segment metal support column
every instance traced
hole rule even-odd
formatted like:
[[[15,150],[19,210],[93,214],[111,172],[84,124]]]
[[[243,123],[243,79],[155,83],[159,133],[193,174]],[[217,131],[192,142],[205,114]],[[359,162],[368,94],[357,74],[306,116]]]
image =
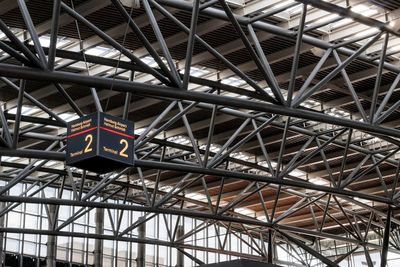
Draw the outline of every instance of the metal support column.
[[[269,263],[273,263],[273,241],[272,234],[272,230],[271,228],[268,232],[268,251],[267,258],[268,256],[267,261]]]
[[[137,258],[136,257],[137,267],[145,267],[146,248],[146,244],[142,243],[138,243]],[[140,224],[138,228],[138,238],[142,240],[144,240],[146,237],[146,219],[145,217],[141,217],[137,220],[139,221],[143,221],[144,222]]]
[[[0,266],[4,266],[5,256],[5,252],[3,245],[4,247],[4,232],[0,232]],[[5,225],[5,217],[4,215],[0,217],[0,226],[2,229]],[[5,207],[5,202],[0,202],[0,210],[3,210]]]
[[[48,238],[47,247],[47,251],[46,266],[49,267],[55,267],[56,265],[56,261],[55,263],[56,257],[56,239],[57,237],[53,235],[49,235]],[[57,205],[49,205],[48,208],[48,217],[49,215],[48,222],[48,227],[49,231],[55,230],[54,229],[55,221],[56,219]]]
[[[387,263],[387,257],[389,245],[389,241],[391,228],[391,219],[392,209],[390,205],[388,205],[387,216],[387,218],[384,232],[383,243],[382,253],[381,262],[381,267],[385,267]]]
[[[177,262],[176,267],[184,267],[184,254],[179,250],[177,250]],[[181,237],[183,237],[185,233],[184,232],[184,226],[180,225],[179,225],[177,229],[177,235],[176,237],[178,241]]]
[[[103,255],[103,240],[99,239],[95,239],[94,259],[94,267],[102,267],[103,265],[103,259],[102,261]],[[96,228],[95,230],[96,234],[101,235],[103,234],[104,226],[104,209],[102,208],[97,208],[95,218]]]

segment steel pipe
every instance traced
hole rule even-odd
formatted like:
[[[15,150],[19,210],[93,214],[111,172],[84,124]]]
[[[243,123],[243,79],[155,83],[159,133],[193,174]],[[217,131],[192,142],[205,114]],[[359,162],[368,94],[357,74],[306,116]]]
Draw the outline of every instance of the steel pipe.
[[[183,91],[173,87],[161,86],[121,80],[115,80],[101,77],[89,76],[59,71],[45,71],[32,68],[12,65],[0,63],[0,75],[9,77],[36,80],[47,80],[51,82],[58,82],[73,83],[91,87],[109,89],[113,83],[113,90],[124,92],[129,92],[152,97],[162,97],[201,102],[246,109],[300,118],[352,128],[380,135],[388,135],[394,137],[400,138],[400,130],[365,123],[353,120],[345,119],[327,115],[315,111],[311,111],[299,108],[283,107],[283,106],[224,96],[197,92],[189,91]]]

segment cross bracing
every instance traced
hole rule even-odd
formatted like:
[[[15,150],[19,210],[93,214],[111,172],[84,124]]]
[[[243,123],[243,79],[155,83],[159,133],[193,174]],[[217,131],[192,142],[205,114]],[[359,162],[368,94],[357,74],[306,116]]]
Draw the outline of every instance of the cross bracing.
[[[399,249],[397,209],[400,195],[398,189],[399,139],[398,121],[399,43],[397,5],[372,1],[244,1],[190,1],[160,0],[128,1],[26,1],[0,1],[1,59],[0,67],[1,179],[7,182],[0,191],[0,200],[9,205],[16,203],[41,203],[45,206],[67,206],[140,211],[147,215],[166,214],[198,219],[224,227],[231,232],[250,235],[257,260],[281,263],[273,246],[286,246],[298,253],[294,262],[304,265],[321,264],[335,266],[352,255],[361,255],[371,264],[371,254],[378,252],[384,265],[387,252],[396,253]],[[65,122],[99,110],[99,106],[108,113],[135,121],[136,167],[100,176],[65,166]],[[82,237],[144,243],[156,242],[149,239],[132,238],[131,233],[143,221],[139,220],[111,235],[66,232],[59,229],[1,228],[4,233],[18,232],[27,234]],[[39,192],[47,187],[73,191],[71,199],[36,197],[37,193],[12,195],[12,187],[22,184],[41,184]],[[334,241],[343,243],[349,250],[330,254],[323,249]],[[171,240],[159,241],[159,245],[177,248],[184,251],[189,247]],[[242,257],[250,257],[245,253],[233,252],[220,245],[218,251]],[[254,240],[265,240],[267,248],[259,247]],[[117,205],[107,202],[106,198],[125,201]],[[63,224],[73,223],[76,218],[72,217]],[[2,214],[10,212],[12,208],[4,208]],[[193,264],[201,263],[193,257]]]

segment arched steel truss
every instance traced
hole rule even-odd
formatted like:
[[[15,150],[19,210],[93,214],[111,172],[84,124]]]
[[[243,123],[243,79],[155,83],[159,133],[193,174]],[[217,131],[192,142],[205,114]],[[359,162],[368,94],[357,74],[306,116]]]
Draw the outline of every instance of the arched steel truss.
[[[68,1],[53,0],[53,19],[34,25],[36,13],[30,12],[24,0],[17,0],[15,8],[20,10],[27,34],[21,36],[12,31],[4,20],[0,19],[0,29],[7,38],[0,40],[0,48],[3,52],[0,65],[1,91],[15,92],[17,96],[11,99],[4,92],[0,108],[1,133],[0,146],[1,178],[8,182],[0,191],[0,201],[6,203],[2,216],[20,203],[36,203],[84,207],[79,213],[95,208],[142,211],[146,216],[165,214],[202,219],[207,224],[229,225],[229,231],[245,232],[253,239],[261,239],[268,243],[268,248],[257,247],[256,242],[252,243],[259,256],[235,253],[220,247],[219,252],[271,262],[277,261],[273,254],[273,244],[288,243],[298,254],[300,264],[309,266],[312,257],[329,266],[334,266],[356,251],[364,251],[367,263],[371,264],[370,251],[379,250],[384,265],[388,249],[396,253],[400,249],[398,209],[400,194],[398,185],[400,132],[396,116],[400,103],[396,98],[396,88],[400,78],[400,68],[395,64],[387,47],[390,40],[397,40],[399,33],[384,21],[359,15],[348,8],[323,1],[303,0],[262,13],[254,11],[247,14],[233,1],[140,0],[142,15],[135,16],[117,0],[99,4],[99,9],[111,5],[125,23],[104,31],[87,16],[98,2],[92,0],[72,8]],[[136,161],[134,168],[100,176],[64,166],[65,133],[66,121],[59,115],[67,111],[82,117],[95,102],[98,110],[110,98],[124,94],[124,105],[105,111],[131,120],[142,107],[160,106],[154,114],[144,114],[136,124],[144,130],[136,135],[135,145]],[[376,33],[337,42],[325,40],[312,32],[335,20],[309,26],[306,22],[311,6],[314,10],[326,10],[342,15],[337,20],[349,17],[363,27],[377,27]],[[128,234],[146,220],[142,219],[112,235],[68,232],[59,227],[54,229],[0,228],[1,232],[83,237],[172,246],[182,251],[186,249],[214,251],[210,248],[187,246],[183,240],[160,240],[133,237]],[[335,101],[320,101],[320,108],[308,107],[305,103],[327,89],[340,93],[340,97],[352,105],[349,118],[328,112]],[[373,86],[367,91],[356,90],[353,80],[356,74],[346,72],[346,68],[355,62],[365,64],[376,78]],[[57,40],[63,36],[58,29],[75,22],[92,34],[66,48],[56,48]],[[231,25],[236,39],[214,48],[206,28]],[[268,18],[293,6],[301,7],[302,11],[291,26],[270,22]],[[321,241],[336,240],[352,246],[345,255],[324,256],[321,250]],[[73,191],[74,198],[70,200],[33,196],[47,187],[65,188]],[[189,76],[191,67],[217,58],[219,70],[203,77]],[[275,36],[290,40],[294,46],[274,53],[267,53],[269,40]],[[111,58],[86,54],[87,49],[103,43],[119,53]],[[10,189],[20,183],[40,185],[38,192],[29,191],[19,196],[8,193]],[[272,66],[282,58],[293,58],[285,75],[275,75]],[[246,49],[250,61],[237,65],[225,50],[234,51]],[[313,64],[302,66],[302,54],[311,49],[319,50],[319,58]],[[180,32],[166,38],[160,20],[171,21]],[[64,102],[57,107],[41,100],[57,92]],[[318,166],[318,180],[311,173],[304,178],[297,177],[296,170],[311,171],[313,164]],[[250,202],[255,206],[254,215],[242,215],[237,209]],[[239,87],[226,84],[220,81],[233,75],[243,82]],[[258,153],[253,157],[234,157],[250,146]],[[40,110],[33,115],[23,115],[23,105],[27,103]],[[179,44],[186,57],[177,60],[171,50]],[[50,31],[48,48],[41,45],[40,36]],[[136,35],[135,40],[120,40],[125,30]],[[46,82],[34,90],[26,88],[29,81]],[[235,126],[224,131],[220,126],[227,121],[235,121]],[[79,63],[89,65],[87,70],[76,71],[72,66]],[[144,55],[150,55],[156,63],[149,65],[142,60]],[[366,51],[379,44],[383,48],[374,55]],[[108,203],[109,198],[128,200],[125,204]],[[171,137],[185,135],[187,143],[179,143]],[[204,195],[202,202],[189,196],[194,192]],[[369,241],[372,232],[382,241],[378,244]],[[382,76],[391,74],[391,81],[382,86]],[[177,16],[179,12],[190,13],[190,21]],[[6,161],[4,157],[16,157],[30,161]],[[134,50],[126,44],[131,41],[141,43]],[[46,167],[50,160],[63,167]],[[290,221],[312,220],[308,225]],[[74,214],[65,224],[73,222],[79,214]],[[279,204],[284,197],[292,200],[283,204]],[[211,149],[217,142],[220,146],[218,150]]]

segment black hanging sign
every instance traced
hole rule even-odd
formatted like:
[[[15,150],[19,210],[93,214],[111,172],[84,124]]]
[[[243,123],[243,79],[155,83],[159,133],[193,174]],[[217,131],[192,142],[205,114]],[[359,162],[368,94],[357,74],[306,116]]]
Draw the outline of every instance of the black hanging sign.
[[[103,113],[93,113],[68,123],[67,132],[67,145],[66,149],[67,153],[66,160],[67,165],[76,167],[97,173],[105,173],[121,169],[125,167],[133,166],[134,162],[134,130],[132,122],[113,116]]]

